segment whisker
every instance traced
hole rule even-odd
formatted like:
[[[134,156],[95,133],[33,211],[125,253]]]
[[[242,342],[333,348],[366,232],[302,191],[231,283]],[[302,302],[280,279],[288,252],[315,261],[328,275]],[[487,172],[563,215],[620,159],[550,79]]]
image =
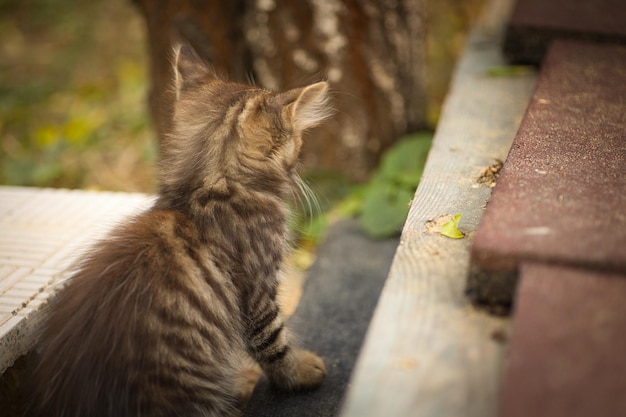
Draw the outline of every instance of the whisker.
[[[302,213],[303,218],[307,223],[308,230],[313,228],[314,219],[322,213],[321,204],[320,206],[319,200],[311,188],[299,176],[295,180],[297,187],[296,198],[297,196],[296,203],[297,202]],[[306,227],[300,227],[300,232],[306,232]]]
[[[255,86],[257,85],[256,82],[254,74],[252,71],[248,71],[246,74],[246,76],[248,83]]]

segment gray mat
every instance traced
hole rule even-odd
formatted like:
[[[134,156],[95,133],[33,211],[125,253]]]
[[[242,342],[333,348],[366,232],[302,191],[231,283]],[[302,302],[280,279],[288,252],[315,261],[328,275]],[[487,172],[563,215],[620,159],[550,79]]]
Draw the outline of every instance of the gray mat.
[[[248,405],[246,417],[322,417],[338,415],[352,371],[366,331],[391,264],[399,239],[376,241],[369,239],[364,233],[356,220],[343,220],[332,226],[326,238],[318,249],[316,261],[308,273],[300,303],[295,313],[290,320],[290,326],[303,346],[314,351],[324,358],[328,372],[325,382],[318,390],[299,394],[284,394],[273,389],[263,376],[258,383]]]

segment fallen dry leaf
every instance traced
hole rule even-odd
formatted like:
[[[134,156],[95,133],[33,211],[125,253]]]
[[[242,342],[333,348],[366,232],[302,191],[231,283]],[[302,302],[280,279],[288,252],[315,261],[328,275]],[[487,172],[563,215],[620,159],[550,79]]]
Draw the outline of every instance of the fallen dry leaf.
[[[503,166],[503,162],[497,158],[495,163],[482,170],[477,180],[477,183],[485,185],[491,188],[495,187],[497,179],[501,170]]]

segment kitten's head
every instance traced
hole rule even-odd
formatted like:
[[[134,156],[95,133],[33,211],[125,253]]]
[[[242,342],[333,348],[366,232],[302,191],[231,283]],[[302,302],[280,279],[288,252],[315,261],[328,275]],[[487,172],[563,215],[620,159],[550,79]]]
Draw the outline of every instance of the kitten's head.
[[[195,193],[207,195],[224,196],[240,185],[246,189],[283,195],[292,187],[302,142],[302,135],[305,130],[320,123],[330,114],[327,102],[328,83],[322,82],[280,93],[271,92],[254,86],[224,81],[187,46],[183,45],[176,50],[175,67],[175,98],[172,131],[163,148],[162,175],[162,193],[178,198],[189,198]]]

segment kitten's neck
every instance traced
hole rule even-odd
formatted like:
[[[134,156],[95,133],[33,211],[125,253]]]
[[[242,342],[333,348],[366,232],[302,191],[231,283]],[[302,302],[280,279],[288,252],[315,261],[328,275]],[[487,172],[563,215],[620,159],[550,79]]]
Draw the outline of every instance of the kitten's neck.
[[[177,210],[194,224],[202,241],[214,248],[219,248],[222,263],[233,269],[249,273],[260,273],[273,274],[279,266],[288,247],[288,230],[287,226],[288,210],[287,205],[282,199],[275,195],[245,190],[238,190],[235,186],[227,193],[217,193],[212,189],[197,189],[185,198],[172,199],[162,193],[155,205],[155,209]]]

